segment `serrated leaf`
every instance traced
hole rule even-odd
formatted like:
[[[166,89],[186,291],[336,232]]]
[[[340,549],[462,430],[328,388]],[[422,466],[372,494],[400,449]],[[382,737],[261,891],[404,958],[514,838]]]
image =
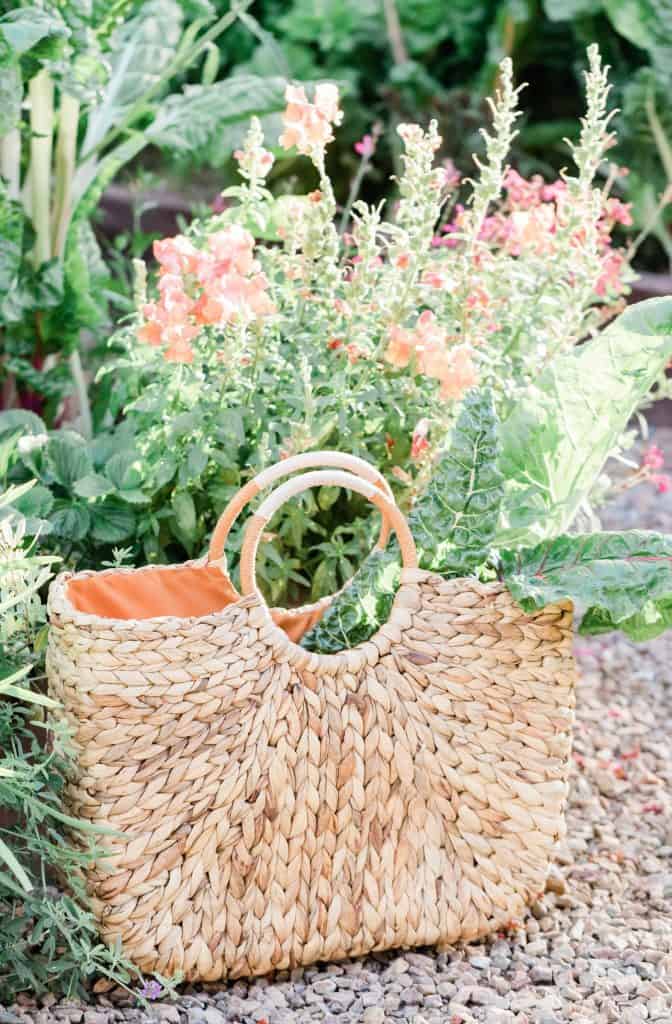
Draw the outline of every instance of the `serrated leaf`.
[[[71,541],[78,541],[83,539],[89,531],[91,520],[88,509],[83,506],[57,500],[49,517],[54,533]]]
[[[579,347],[556,357],[515,405],[501,427],[502,446],[501,469],[505,478],[505,495],[495,546],[529,545],[564,532],[572,522],[582,501],[586,498],[637,405],[647,393],[672,355],[672,298],[651,299],[632,306],[599,335]]]
[[[80,497],[89,499],[102,497],[114,492],[114,485],[106,477],[96,473],[90,473],[76,482],[73,489],[76,494]]]
[[[25,517],[33,517],[43,519],[47,517],[53,508],[54,503],[54,499],[50,490],[42,485],[36,484],[13,502],[14,507]]]
[[[501,574],[512,595],[527,612],[558,601],[571,600],[585,612],[581,626],[581,633],[598,633],[619,629],[634,640],[651,639],[672,625],[672,537],[646,531],[600,532],[584,535],[564,535],[531,548],[501,552]]]
[[[42,419],[35,413],[29,410],[17,409],[12,409],[0,412],[0,435],[10,432],[14,432],[20,430],[24,433],[35,435],[46,434],[46,427]]]
[[[51,436],[46,447],[46,458],[47,464],[56,482],[69,489],[73,487],[76,481],[92,472],[92,461],[83,438],[71,431],[62,431]]]
[[[140,464],[137,454],[133,452],[119,452],[111,456],[105,465],[105,474],[119,491],[137,489],[143,482]]]
[[[134,533],[136,525],[136,517],[134,512],[126,505],[115,497],[105,498],[102,502],[91,507],[91,533],[93,538],[102,543],[118,543],[128,538]]]

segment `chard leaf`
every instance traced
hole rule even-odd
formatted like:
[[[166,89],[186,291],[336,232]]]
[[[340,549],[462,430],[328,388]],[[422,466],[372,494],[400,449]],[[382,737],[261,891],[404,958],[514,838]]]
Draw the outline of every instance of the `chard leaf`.
[[[64,38],[70,35],[70,31],[64,21],[59,11],[53,7],[47,9],[37,6],[23,6],[9,12],[0,19],[0,31],[13,50],[18,54],[23,54],[31,50],[39,43],[46,39],[59,38]]]
[[[98,162],[93,151],[104,142],[107,136],[123,119],[136,102],[151,88],[158,85],[166,69],[175,55],[181,36],[184,17],[183,6],[171,0],[151,0],[141,4],[135,16],[122,22],[111,37],[109,48],[110,72],[101,103],[89,111],[86,130],[81,149],[83,156],[76,174],[73,190],[76,204],[88,189],[96,177]]]
[[[0,34],[0,137],[5,135],[17,126],[20,120],[23,91],[20,66],[18,58],[13,50],[4,37]]]
[[[454,577],[475,573],[487,560],[497,526],[503,481],[496,464],[499,452],[498,424],[491,392],[483,389],[466,395],[452,436],[435,464],[429,485],[418,498],[409,517],[409,525],[415,539],[421,568]],[[349,585],[334,600],[321,619],[302,641],[307,649],[333,653],[366,640],[387,619],[399,581],[400,563],[398,544],[394,539],[384,552],[374,551],[364,562]]]
[[[484,389],[473,392],[466,397],[449,443],[434,465],[430,482],[414,506],[408,520],[418,549],[421,568],[456,577],[472,574],[487,561],[497,527],[503,491],[503,479],[498,467],[499,447],[497,420],[492,393]]]
[[[162,105],[154,121],[146,133],[147,140],[159,146],[178,152],[196,152],[202,158],[206,153],[208,161],[214,165],[222,164],[229,159],[232,151],[243,142],[252,115],[258,116],[265,134],[276,134],[279,122],[269,119],[283,111],[286,104],[284,96],[286,81],[281,77],[263,77],[242,74],[208,86],[195,85],[187,86],[182,94],[169,97]]]
[[[597,337],[556,358],[521,398],[501,425],[502,447],[501,468],[505,478],[505,496],[495,542],[497,546],[530,545],[566,531],[637,406],[652,386],[672,354],[672,297],[650,299],[632,306]]]
[[[501,574],[512,595],[527,612],[568,598],[585,611],[580,630],[584,634],[604,632],[619,629],[632,639],[640,641],[652,638],[672,625],[672,537],[646,531],[600,532],[581,535],[564,535],[531,548],[500,552]]]

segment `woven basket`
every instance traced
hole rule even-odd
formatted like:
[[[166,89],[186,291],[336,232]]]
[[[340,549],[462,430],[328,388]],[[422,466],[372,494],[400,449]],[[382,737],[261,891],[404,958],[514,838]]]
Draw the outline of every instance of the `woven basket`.
[[[49,681],[74,728],[80,770],[68,793],[71,813],[116,830],[100,839],[107,853],[89,871],[89,888],[102,935],[108,942],[120,936],[125,952],[141,969],[211,981],[387,949],[474,939],[509,922],[543,889],[553,844],[562,833],[574,695],[571,607],[563,604],[526,616],[500,583],[483,584],[471,579],[448,580],[417,568],[415,546],[404,518],[368,466],[368,481],[340,471],[310,472],[280,485],[248,521],[241,556],[241,597],[220,565],[205,561],[184,566],[61,575],[50,591]],[[372,500],[399,538],[404,567],[390,619],[369,641],[331,656],[308,652],[287,635],[280,612],[270,613],[255,586],[254,563],[259,537],[280,503],[306,486],[345,485]],[[227,599],[213,609],[186,614],[182,582],[197,604],[199,575],[208,594],[218,573]],[[285,464],[249,484],[246,498],[288,470]],[[362,469],[351,460],[319,452],[311,460]],[[124,616],[110,617],[110,591],[121,590]],[[325,605],[286,620],[309,627]],[[243,504],[228,507],[219,539]],[[164,613],[171,595],[178,595],[178,615]]]

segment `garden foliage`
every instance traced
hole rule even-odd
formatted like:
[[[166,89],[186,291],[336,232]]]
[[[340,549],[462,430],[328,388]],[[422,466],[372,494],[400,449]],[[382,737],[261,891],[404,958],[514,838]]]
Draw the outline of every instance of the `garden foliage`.
[[[225,190],[227,209],[154,246],[160,270],[156,282],[137,276],[138,316],[112,340],[112,357],[101,373],[95,417],[106,428],[91,442],[70,429],[51,432],[35,414],[17,411],[0,415],[0,435],[11,448],[9,480],[37,479],[37,487],[18,504],[31,525],[72,564],[97,567],[102,563],[171,561],[201,555],[221,508],[249,475],[285,455],[321,447],[339,448],[368,458],[390,475],[405,511],[427,484],[433,460],[451,433],[462,397],[475,383],[490,389],[500,419],[520,408],[522,420],[532,394],[560,370],[573,347],[618,311],[630,277],[627,259],[611,238],[614,225],[628,220],[628,208],[598,187],[594,179],[610,144],[606,75],[591,50],[586,119],[572,151],[576,168],[549,185],[539,178],[525,180],[505,165],[518,114],[511,64],[505,60],[470,202],[458,204],[455,171],[434,165],[440,139],[435,125],[398,127],[403,151],[398,203],[386,210],[352,199],[339,218],[326,163],[326,151],[341,120],[337,89],[323,82],[310,101],[303,87],[289,86],[280,143],[312,165],[320,186],[305,195],[273,197],[266,182],[275,160],[256,119],[236,157],[243,183]],[[371,545],[371,527],[361,500],[326,489],[284,510],[263,542],[260,576],[271,600],[290,604],[340,588]],[[241,534],[235,531],[230,554],[234,563]]]
[[[232,82],[212,82],[211,56],[214,43],[250,3],[246,0],[218,18],[208,0],[185,4],[164,0],[119,0],[115,4],[46,2],[36,5],[0,4],[0,132],[0,231],[4,239],[0,261],[0,327],[3,333],[3,404],[36,405],[52,419],[61,399],[77,389],[77,410],[86,434],[91,432],[90,413],[79,351],[83,329],[98,342],[108,334],[115,315],[128,310],[127,297],[117,292],[90,222],[104,189],[147,145],[191,154],[213,137],[227,159],[240,140],[250,114],[278,115],[284,105],[284,79],[244,75]],[[203,60],[199,82],[177,89],[180,79]]]
[[[0,1003],[10,1003],[17,992],[28,990],[37,995],[52,989],[72,995],[80,992],[83,980],[102,974],[125,985],[132,977],[118,950],[109,949],[98,940],[94,919],[86,909],[86,899],[80,869],[95,852],[82,825],[62,812],[61,795],[71,766],[67,732],[44,717],[53,703],[42,691],[40,671],[45,640],[45,611],[40,596],[56,558],[37,554],[25,541],[25,523],[9,510],[34,489],[29,484],[0,493]],[[78,850],[63,840],[64,826],[78,832],[83,842]],[[59,883],[68,890],[64,894],[55,887]]]

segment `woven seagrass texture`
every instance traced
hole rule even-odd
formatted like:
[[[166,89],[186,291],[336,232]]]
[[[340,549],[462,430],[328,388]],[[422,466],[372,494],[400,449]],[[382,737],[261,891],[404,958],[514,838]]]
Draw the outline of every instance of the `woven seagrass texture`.
[[[105,620],[74,611],[67,600],[66,577],[59,577],[50,596],[52,627],[48,656],[49,686],[75,728],[80,770],[67,795],[72,813],[122,833],[100,837],[110,857],[99,860],[87,879],[104,938],[121,937],[126,952],[144,971],[183,972],[186,979],[216,980],[390,948],[471,940],[505,924],[542,890],[553,845],[563,831],[574,692],[570,606],[553,606],[526,616],[502,586],[405,569],[390,620],[374,639],[340,655],[317,655],[296,647],[270,619],[259,597],[253,594],[204,619]]]

